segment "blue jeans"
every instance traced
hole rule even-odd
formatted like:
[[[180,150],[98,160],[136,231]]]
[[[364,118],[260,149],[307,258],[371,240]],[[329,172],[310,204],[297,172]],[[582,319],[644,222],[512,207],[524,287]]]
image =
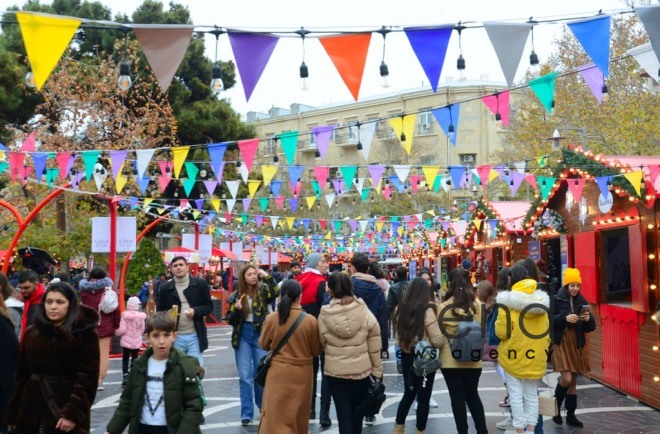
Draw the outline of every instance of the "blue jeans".
[[[200,350],[197,334],[194,333],[190,334],[178,334],[174,343],[174,347],[180,350],[186,354],[192,357],[196,357],[198,359],[200,366],[203,366],[203,356]]]
[[[241,407],[241,419],[246,419],[253,420],[254,416],[254,410],[253,399],[260,410],[262,402],[263,388],[254,383],[254,379],[260,359],[268,353],[258,345],[259,333],[254,328],[252,323],[243,322],[242,325],[239,347],[235,352],[235,358],[239,376],[239,384]]]

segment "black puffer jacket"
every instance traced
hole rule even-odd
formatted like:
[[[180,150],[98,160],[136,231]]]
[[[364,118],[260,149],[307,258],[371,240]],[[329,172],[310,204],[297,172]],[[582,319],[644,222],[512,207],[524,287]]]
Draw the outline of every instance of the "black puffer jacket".
[[[566,316],[572,313],[578,314],[583,306],[589,306],[587,301],[580,292],[573,299],[573,311],[571,311],[571,305],[570,296],[565,286],[560,289],[555,297],[552,309],[553,315],[552,333],[551,337],[553,343],[560,344],[563,336],[569,324],[566,320]],[[576,332],[578,349],[583,348],[586,344],[585,334],[594,331],[596,326],[594,316],[590,315],[589,321],[579,321],[574,325]]]

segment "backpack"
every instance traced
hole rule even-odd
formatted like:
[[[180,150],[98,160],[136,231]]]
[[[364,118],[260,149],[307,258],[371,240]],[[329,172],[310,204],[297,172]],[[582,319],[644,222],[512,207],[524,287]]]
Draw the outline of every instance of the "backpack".
[[[456,334],[457,338],[449,342],[454,360],[462,362],[469,362],[481,360],[482,356],[484,342],[481,325],[473,319],[470,321],[463,321],[459,322]]]
[[[423,381],[422,387],[425,387],[426,381],[426,375],[434,372],[441,368],[440,354],[440,350],[435,348],[426,340],[420,340],[414,347],[414,358],[412,370],[415,375],[424,378]]]
[[[116,292],[110,287],[106,287],[99,306],[100,311],[107,314],[111,313],[118,308],[118,298]]]
[[[145,303],[148,302],[149,296],[148,285],[143,285],[143,286],[138,294],[138,298],[140,299],[141,303]]]

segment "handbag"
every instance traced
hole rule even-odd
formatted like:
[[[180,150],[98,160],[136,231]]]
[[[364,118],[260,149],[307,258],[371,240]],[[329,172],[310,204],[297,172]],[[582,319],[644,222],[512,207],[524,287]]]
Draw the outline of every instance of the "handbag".
[[[363,399],[356,411],[356,416],[360,419],[366,416],[371,416],[379,413],[383,404],[386,399],[385,390],[385,386],[382,382],[376,381],[372,376],[368,376],[369,384],[367,390]]]
[[[546,390],[539,393],[539,414],[552,417],[558,415],[559,411],[556,398],[554,395],[554,389],[550,385],[549,379],[546,371],[546,379],[548,386]]]
[[[286,343],[295,330],[301,322],[306,313],[303,311],[299,316],[275,349],[261,358],[258,364],[257,372],[254,378],[254,382],[260,386],[265,388],[267,373],[270,366],[270,363],[273,357],[278,354],[281,349]]]

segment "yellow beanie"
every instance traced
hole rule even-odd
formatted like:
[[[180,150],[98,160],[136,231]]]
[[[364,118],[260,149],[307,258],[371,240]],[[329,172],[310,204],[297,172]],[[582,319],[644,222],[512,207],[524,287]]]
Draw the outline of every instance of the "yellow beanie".
[[[568,285],[571,283],[577,283],[581,285],[581,278],[579,270],[575,268],[568,268],[564,270],[563,279],[563,283],[564,285]]]

